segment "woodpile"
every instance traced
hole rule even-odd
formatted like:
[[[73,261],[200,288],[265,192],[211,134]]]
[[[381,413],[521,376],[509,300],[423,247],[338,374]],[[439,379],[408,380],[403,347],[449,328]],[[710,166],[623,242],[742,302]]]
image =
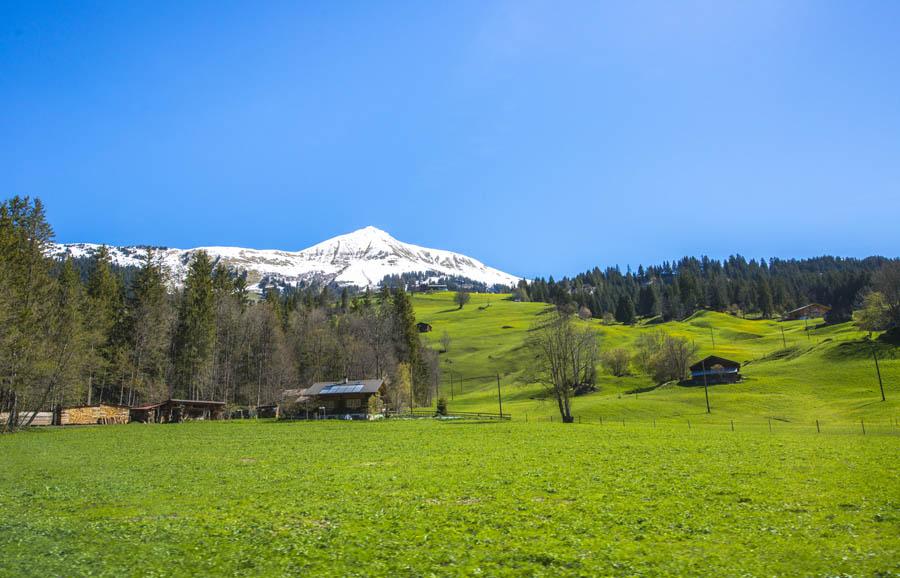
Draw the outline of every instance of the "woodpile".
[[[101,404],[97,406],[78,406],[61,409],[58,424],[63,425],[117,424],[129,423],[129,408],[124,406],[120,406]]]

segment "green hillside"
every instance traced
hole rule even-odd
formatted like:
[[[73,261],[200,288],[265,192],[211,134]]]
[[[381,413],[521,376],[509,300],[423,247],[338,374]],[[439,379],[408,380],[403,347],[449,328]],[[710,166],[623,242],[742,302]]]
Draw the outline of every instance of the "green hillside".
[[[738,318],[714,312],[701,312],[682,322],[604,326],[597,320],[588,321],[598,333],[602,350],[620,346],[631,347],[639,334],[659,329],[694,340],[701,355],[715,354],[742,362],[743,383],[710,387],[711,415],[706,415],[703,388],[669,385],[647,391],[653,384],[649,377],[638,373],[621,379],[602,373],[598,392],[575,398],[574,413],[583,419],[640,420],[692,419],[699,422],[761,424],[773,419],[778,424],[814,424],[817,419],[825,426],[858,427],[860,418],[889,428],[900,412],[900,348],[876,341],[874,345],[850,323],[818,328],[815,323],[802,321],[784,322]],[[414,301],[418,320],[432,324],[434,330],[425,336],[437,350],[444,331],[452,337],[449,351],[441,354],[442,392],[456,411],[497,411],[496,379],[462,379],[477,376],[501,375],[504,410],[519,419],[548,417],[556,413],[553,403],[540,400],[541,388],[528,382],[529,353],[523,344],[529,328],[550,307],[543,303],[515,303],[503,295],[476,294],[462,311],[452,303],[453,293],[417,294]],[[876,348],[888,400],[882,403],[871,351]]]

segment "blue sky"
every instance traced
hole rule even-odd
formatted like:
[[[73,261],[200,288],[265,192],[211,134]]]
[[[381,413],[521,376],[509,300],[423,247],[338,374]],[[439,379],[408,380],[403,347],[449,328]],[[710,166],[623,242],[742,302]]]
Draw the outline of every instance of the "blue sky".
[[[654,263],[688,254],[769,256],[900,255],[900,2],[827,2],[483,2],[0,2],[0,198],[18,194],[44,198],[59,240],[178,246],[221,245],[298,249],[371,223],[408,242],[463,252],[509,272],[528,276],[573,274],[596,265]]]

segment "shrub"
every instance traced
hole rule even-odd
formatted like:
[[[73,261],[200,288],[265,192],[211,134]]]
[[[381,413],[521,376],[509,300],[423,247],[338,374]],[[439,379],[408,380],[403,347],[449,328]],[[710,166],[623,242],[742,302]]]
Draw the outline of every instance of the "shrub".
[[[445,397],[440,397],[437,402],[436,413],[437,416],[444,416],[448,415],[447,401]]]
[[[620,377],[628,374],[629,366],[631,358],[630,353],[625,348],[617,348],[604,352],[601,358],[603,366],[609,373],[617,377]]]

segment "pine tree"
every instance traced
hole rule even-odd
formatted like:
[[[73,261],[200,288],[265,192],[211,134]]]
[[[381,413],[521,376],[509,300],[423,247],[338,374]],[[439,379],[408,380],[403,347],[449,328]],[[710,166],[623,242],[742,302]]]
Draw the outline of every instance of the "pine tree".
[[[163,390],[168,362],[168,353],[172,335],[174,312],[167,290],[166,273],[152,249],[147,249],[141,268],[135,276],[129,306],[129,337],[132,372],[130,382],[130,403],[139,398],[146,401],[160,397],[165,394]]]
[[[617,321],[626,324],[633,324],[635,321],[635,310],[633,302],[629,296],[625,295],[620,297],[616,309],[615,317]]]
[[[52,229],[46,220],[43,206],[39,199],[32,200],[27,197],[15,197],[0,204],[0,304],[3,310],[0,314],[0,411],[9,411],[10,417],[3,426],[6,430],[18,427],[18,415],[20,411],[41,409],[48,387],[53,388],[54,374],[59,371],[58,359],[59,343],[57,307],[59,303],[56,283],[51,274],[51,261],[44,256],[53,237]]]
[[[208,255],[203,251],[198,251],[191,262],[186,278],[178,310],[178,319],[175,340],[175,366],[176,386],[180,388],[179,392],[192,399],[197,399],[208,391],[215,339],[215,302],[212,275],[212,265]]]
[[[762,277],[757,281],[757,305],[761,314],[765,318],[770,318],[774,311],[773,297],[771,288],[766,278]]]
[[[100,402],[111,392],[117,384],[121,387],[122,379],[124,345],[123,338],[124,305],[123,301],[124,289],[121,279],[112,272],[110,255],[106,246],[101,246],[93,256],[87,284],[87,317],[90,321],[88,339],[90,351],[87,402],[92,403],[95,386],[100,386]]]

